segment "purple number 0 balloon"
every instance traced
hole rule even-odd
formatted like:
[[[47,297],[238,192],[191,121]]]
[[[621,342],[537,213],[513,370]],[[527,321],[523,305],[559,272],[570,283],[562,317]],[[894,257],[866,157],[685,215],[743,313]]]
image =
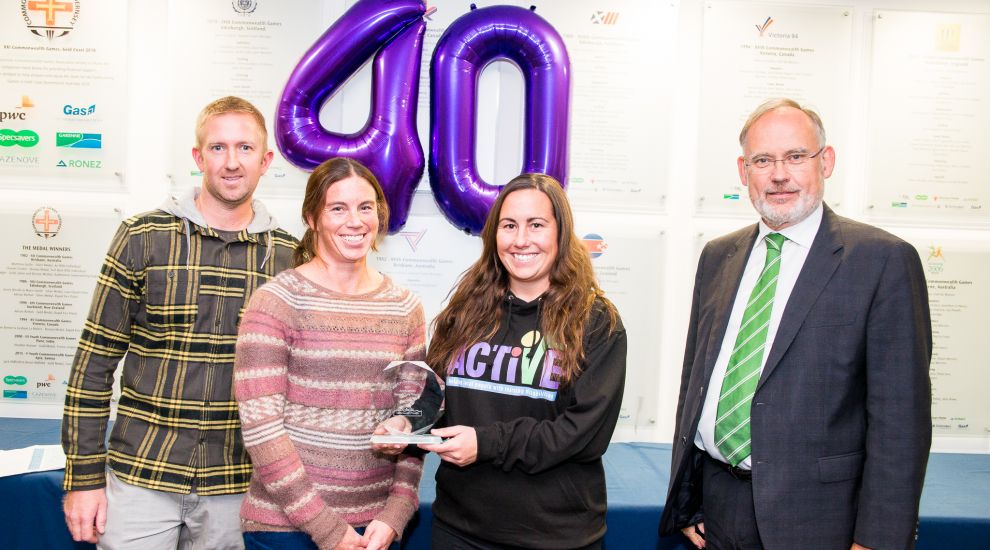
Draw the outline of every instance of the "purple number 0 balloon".
[[[460,228],[478,235],[501,187],[484,182],[479,175],[475,160],[477,82],[483,68],[496,59],[509,59],[521,69],[525,84],[525,121],[522,172],[540,172],[552,175],[566,187],[567,147],[570,83],[570,62],[562,38],[548,22],[531,11],[516,6],[494,6],[473,10],[454,21],[439,40],[433,55],[431,67],[431,133],[429,176],[435,199],[446,217]]]
[[[337,156],[352,158],[366,165],[379,179],[385,193],[390,212],[389,232],[395,232],[405,224],[414,191],[422,175],[425,163],[423,150],[415,126],[424,21],[426,6],[422,0],[396,0],[385,3],[378,0],[360,0],[329,28],[304,55],[291,74],[282,94],[277,110],[275,130],[277,144],[285,158],[300,168],[311,170],[325,160]],[[373,54],[372,108],[368,123],[357,133],[346,135],[329,132],[319,123],[319,112],[324,103]]]

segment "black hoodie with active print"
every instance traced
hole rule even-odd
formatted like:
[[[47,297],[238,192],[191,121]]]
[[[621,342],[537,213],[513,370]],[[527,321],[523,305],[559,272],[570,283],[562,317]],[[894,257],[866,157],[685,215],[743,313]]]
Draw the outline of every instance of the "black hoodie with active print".
[[[581,547],[595,542],[605,534],[606,490],[602,460],[619,416],[625,375],[626,337],[620,320],[609,333],[609,317],[602,303],[596,302],[586,326],[583,344],[585,356],[579,376],[561,388],[553,377],[556,355],[548,346],[540,330],[540,298],[529,303],[509,295],[504,305],[504,319],[493,338],[470,345],[448,370],[446,381],[446,411],[441,423],[446,426],[463,425],[476,428],[478,447],[477,462],[462,468],[442,461],[436,476],[437,486],[433,512],[436,519],[468,536],[499,544],[528,548],[560,549]]]

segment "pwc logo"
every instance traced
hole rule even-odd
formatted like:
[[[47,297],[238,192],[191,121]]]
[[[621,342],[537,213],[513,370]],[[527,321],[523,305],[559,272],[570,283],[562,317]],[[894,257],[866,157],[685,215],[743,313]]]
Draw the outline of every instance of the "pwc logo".
[[[11,110],[0,110],[0,123],[9,122],[13,123],[24,122],[29,119],[28,114],[30,109],[32,109],[35,105],[28,95],[24,95],[21,99],[21,104]]]
[[[9,122],[22,122],[27,120],[27,112],[16,110],[18,111],[0,111],[0,123]]]

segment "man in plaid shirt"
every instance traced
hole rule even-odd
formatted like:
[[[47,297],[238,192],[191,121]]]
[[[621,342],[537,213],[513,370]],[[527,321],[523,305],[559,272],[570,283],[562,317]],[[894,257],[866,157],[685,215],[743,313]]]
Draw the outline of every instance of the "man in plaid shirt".
[[[228,96],[206,106],[198,118],[193,156],[203,175],[203,185],[180,199],[170,199],[159,209],[124,220],[113,239],[100,274],[68,382],[62,429],[62,443],[66,457],[64,515],[74,539],[98,543],[101,548],[171,548],[192,542],[196,548],[241,548],[238,508],[252,469],[242,443],[236,402],[232,398],[232,373],[239,316],[254,290],[291,264],[297,240],[281,228],[252,193],[273,159],[262,114],[247,101]],[[106,436],[114,372],[122,356],[121,393],[116,420],[106,448]]]

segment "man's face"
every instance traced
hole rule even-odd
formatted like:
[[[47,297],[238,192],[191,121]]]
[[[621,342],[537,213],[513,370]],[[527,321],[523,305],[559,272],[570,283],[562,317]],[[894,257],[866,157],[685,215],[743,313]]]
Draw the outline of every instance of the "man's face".
[[[198,167],[204,173],[203,190],[219,202],[232,208],[250,201],[261,177],[265,173],[273,158],[273,151],[268,151],[263,138],[262,130],[251,116],[241,113],[227,113],[212,117],[203,124],[201,147],[192,149],[192,153]]]
[[[814,158],[808,158],[800,165],[791,165],[785,162],[773,162],[771,167],[761,171],[753,166],[746,166],[747,160],[764,155],[774,159],[784,159],[791,155],[813,155],[820,150],[814,123],[806,114],[796,108],[782,107],[768,112],[760,117],[749,129],[744,146],[744,155],[736,159],[741,183],[748,187],[750,199],[766,224],[776,231],[801,222],[821,204],[824,193],[824,180],[831,175],[835,159],[834,150],[828,145]]]

